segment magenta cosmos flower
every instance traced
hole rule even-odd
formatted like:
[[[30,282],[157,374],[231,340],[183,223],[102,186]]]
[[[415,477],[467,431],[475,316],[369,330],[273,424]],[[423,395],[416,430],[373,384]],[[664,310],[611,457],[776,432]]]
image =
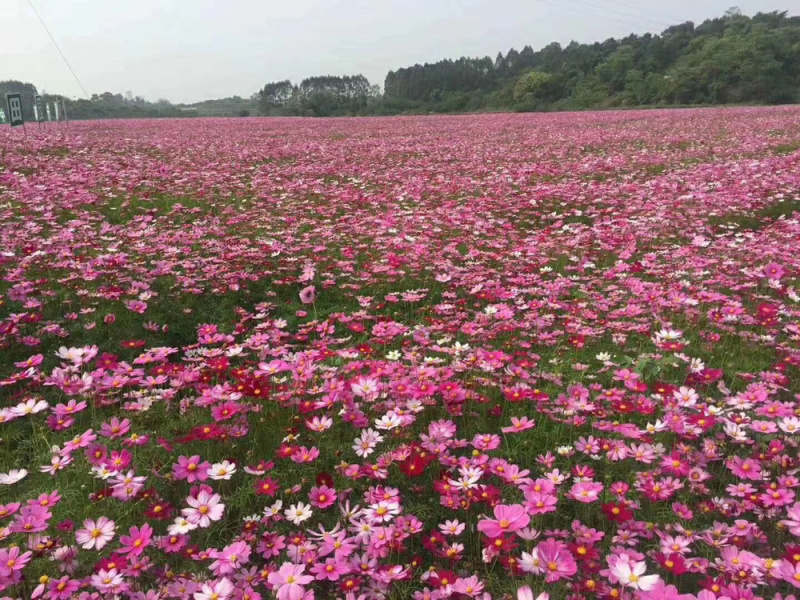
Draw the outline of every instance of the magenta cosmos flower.
[[[781,279],[785,274],[785,269],[781,264],[772,262],[768,264],[763,267],[763,271],[765,276],[770,279]]]
[[[121,554],[128,554],[132,557],[139,556],[147,547],[151,541],[153,530],[146,522],[140,527],[132,526],[129,531],[129,535],[125,535],[121,536],[119,541],[122,546],[119,551]]]
[[[506,533],[513,532],[526,527],[530,521],[530,517],[526,512],[522,505],[501,505],[494,507],[494,513],[495,519],[484,519],[478,523],[478,530],[485,534],[487,537],[496,538]]]
[[[193,483],[196,481],[204,481],[208,479],[208,471],[211,465],[207,461],[203,461],[199,455],[195,455],[191,457],[180,456],[177,463],[173,465],[173,472],[176,479],[184,479],[189,483]]]

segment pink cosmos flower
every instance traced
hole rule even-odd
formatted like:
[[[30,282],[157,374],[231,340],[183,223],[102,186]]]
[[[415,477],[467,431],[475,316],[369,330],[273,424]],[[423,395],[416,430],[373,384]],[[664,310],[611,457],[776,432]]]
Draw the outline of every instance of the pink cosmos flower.
[[[299,295],[300,299],[303,304],[313,304],[316,299],[316,292],[315,287],[312,285],[306,287],[301,290]]]
[[[312,487],[309,493],[309,500],[311,505],[322,509],[326,508],[334,504],[337,499],[337,495],[335,489],[334,489],[324,485]]]
[[[484,589],[484,584],[480,581],[478,577],[473,575],[469,577],[457,579],[452,588],[453,592],[459,594],[463,594],[471,598],[477,597]]]
[[[243,541],[236,541],[219,551],[213,550],[210,554],[211,558],[217,559],[208,567],[217,576],[230,574],[240,569],[242,565],[248,563],[251,550],[250,546]]]
[[[332,552],[335,559],[340,560],[345,559],[351,555],[356,549],[356,545],[353,539],[348,538],[344,530],[337,533],[325,536],[318,549],[318,553],[320,557],[329,556]]]
[[[310,583],[314,580],[314,576],[302,575],[305,570],[305,565],[298,565],[290,563],[284,563],[279,570],[269,574],[267,580],[276,590],[278,600],[301,600],[305,593],[304,586]]]
[[[119,541],[122,546],[119,551],[121,554],[127,554],[131,557],[135,557],[141,555],[150,544],[153,533],[153,529],[149,524],[145,523],[141,527],[132,526],[129,531],[129,535],[125,535],[121,536]]]
[[[4,578],[10,578],[16,573],[21,572],[30,560],[32,555],[32,551],[22,552],[18,546],[13,546],[9,548],[0,548],[0,581]]]
[[[129,419],[124,419],[120,421],[117,417],[113,417],[109,422],[105,422],[101,424],[100,434],[106,437],[116,438],[124,436],[130,429],[131,423]]]
[[[9,528],[11,532],[18,533],[32,534],[46,530],[48,522],[52,515],[46,508],[39,505],[26,505],[20,509]]]
[[[728,467],[734,475],[740,478],[759,481],[762,477],[761,465],[755,460],[751,458],[742,459],[740,456],[734,456],[727,463]]]
[[[517,590],[517,600],[534,600],[533,593],[532,589],[528,585],[521,587]]]
[[[526,586],[520,587],[517,591],[517,600],[534,600],[533,592],[530,586]],[[542,592],[537,596],[535,600],[548,600],[551,598],[547,592]]]
[[[320,451],[315,447],[309,448],[302,446],[295,450],[291,456],[291,460],[296,463],[305,463],[314,462],[319,457]]]
[[[570,579],[577,571],[577,565],[566,544],[549,537],[547,540],[539,544],[536,548],[540,570],[545,576],[546,583],[552,583],[561,579]]]
[[[781,521],[781,524],[789,528],[790,534],[800,537],[800,502],[795,502],[787,511],[786,516],[790,518]]]
[[[603,484],[595,482],[579,482],[574,484],[568,494],[569,497],[577,501],[585,503],[591,503],[598,500],[599,495],[603,488]]]
[[[524,506],[530,515],[544,514],[555,511],[558,503],[558,497],[552,493],[526,492],[526,497]]]
[[[173,465],[173,473],[175,478],[180,480],[184,479],[189,483],[193,483],[197,481],[204,481],[208,479],[208,471],[211,465],[208,461],[203,461],[199,455],[195,455],[191,457],[180,456],[177,463]]]
[[[349,564],[345,562],[340,562],[333,558],[329,558],[323,563],[315,563],[311,570],[311,572],[318,581],[338,581],[342,575],[348,574],[351,570],[351,568]]]
[[[479,522],[477,528],[488,537],[493,538],[497,538],[506,533],[510,533],[526,527],[530,521],[530,517],[527,513],[522,505],[500,505],[495,506],[494,511],[495,519],[484,519]]]
[[[115,568],[110,569],[101,569],[95,574],[90,577],[90,584],[102,594],[114,594],[120,592],[124,584],[123,576]]]
[[[786,488],[779,488],[760,494],[759,498],[766,507],[779,507],[794,503],[796,495],[794,491]]]
[[[186,500],[190,507],[182,509],[182,513],[189,522],[202,528],[210,526],[211,522],[221,519],[224,511],[225,505],[220,502],[221,498],[218,494],[213,494],[204,489],[200,491],[196,497],[189,496]]]
[[[127,308],[135,313],[142,314],[146,311],[148,307],[147,303],[139,300],[128,300],[124,302],[124,303]]]
[[[87,550],[94,549],[98,551],[102,549],[106,544],[112,540],[115,534],[115,522],[102,515],[97,521],[89,519],[83,522],[84,528],[76,531],[76,541],[82,548]]]
[[[528,430],[535,427],[535,421],[525,416],[520,418],[516,417],[511,417],[511,425],[501,428],[502,433],[517,433]]]
[[[70,600],[80,587],[80,581],[71,579],[69,576],[64,576],[59,579],[50,579],[47,585],[48,598],[52,600]]]
[[[663,580],[659,579],[650,590],[638,592],[638,598],[641,600],[697,600],[695,596],[691,594],[680,594],[675,586],[666,584]]]

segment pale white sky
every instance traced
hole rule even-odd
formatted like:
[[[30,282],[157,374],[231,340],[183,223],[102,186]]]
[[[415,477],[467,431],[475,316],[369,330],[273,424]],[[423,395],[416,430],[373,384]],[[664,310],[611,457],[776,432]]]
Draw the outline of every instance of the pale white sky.
[[[512,47],[520,50],[527,44],[537,49],[551,42],[592,42],[633,33],[660,32],[670,24],[719,16],[736,3],[745,14],[781,10],[800,15],[800,0],[377,0],[0,0],[0,78],[34,82],[41,90],[76,97],[83,94],[28,4],[33,2],[89,93],[132,91],[151,100],[166,98],[177,103],[238,95],[247,97],[268,82],[287,78],[297,83],[306,76],[363,73],[373,83],[381,84],[388,70],[449,57],[495,55]]]

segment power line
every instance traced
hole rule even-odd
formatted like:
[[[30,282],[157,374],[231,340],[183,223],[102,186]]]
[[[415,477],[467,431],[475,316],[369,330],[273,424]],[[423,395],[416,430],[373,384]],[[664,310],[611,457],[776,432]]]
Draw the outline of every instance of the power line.
[[[607,11],[610,13],[633,19],[649,21],[653,23],[657,23],[661,26],[665,26],[669,27],[673,23],[667,23],[659,19],[655,19],[639,14],[634,14],[605,6],[598,6],[594,3],[587,2],[584,0],[572,0],[581,4],[590,6],[593,9],[598,9]]]
[[[686,20],[679,19],[665,13],[659,11],[658,17],[671,21],[673,25],[680,24]],[[630,9],[638,11],[640,8],[634,5],[623,2],[619,0],[605,0],[605,1]]]
[[[56,49],[88,100],[90,96],[83,85],[67,59],[53,36],[31,0],[27,0],[42,26],[50,38]]]
[[[580,9],[573,6],[562,4],[564,3],[555,4],[548,0],[534,0],[546,5],[557,8],[561,8],[581,15],[612,20],[630,26],[637,27],[641,27],[641,23],[630,18],[622,18],[594,12],[590,12],[585,9]]]

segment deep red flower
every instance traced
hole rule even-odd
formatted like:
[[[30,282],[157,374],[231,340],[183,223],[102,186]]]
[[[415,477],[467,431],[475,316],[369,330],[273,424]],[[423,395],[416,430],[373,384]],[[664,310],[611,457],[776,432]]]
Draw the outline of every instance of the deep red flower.
[[[254,488],[257,495],[264,495],[270,497],[274,496],[280,489],[280,485],[279,482],[269,477],[257,480],[254,484]]]
[[[611,521],[619,523],[625,522],[633,518],[633,513],[624,502],[615,503],[615,501],[601,505],[601,510],[606,517]]]
[[[678,553],[671,553],[668,555],[659,552],[656,556],[657,562],[666,570],[675,575],[680,575],[687,572],[686,562],[683,556]]]

